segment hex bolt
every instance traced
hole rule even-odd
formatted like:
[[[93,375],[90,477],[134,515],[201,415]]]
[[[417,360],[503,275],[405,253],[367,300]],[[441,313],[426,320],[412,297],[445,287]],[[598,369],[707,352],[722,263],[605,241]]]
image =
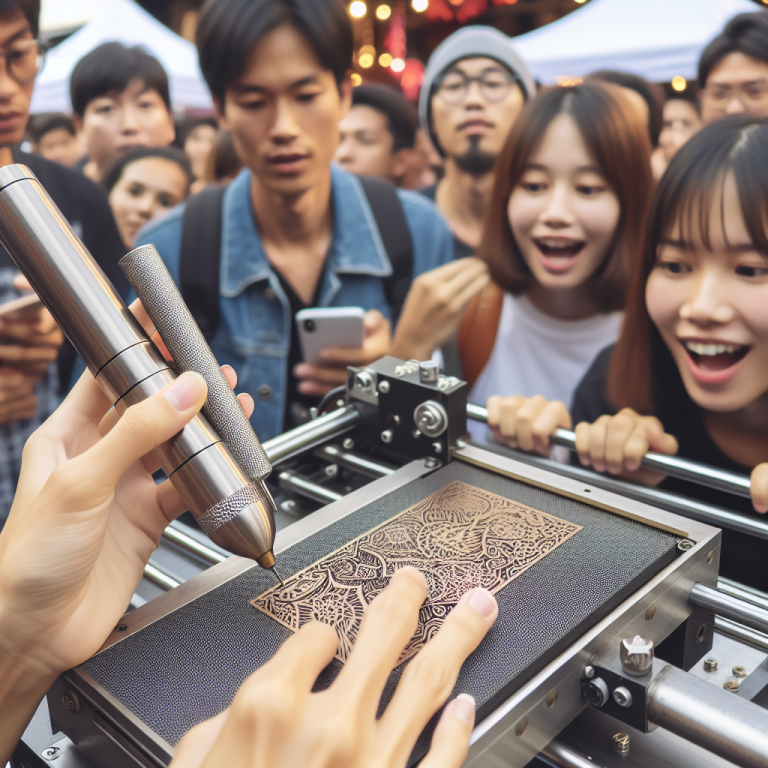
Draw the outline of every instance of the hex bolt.
[[[384,430],[381,434],[381,438],[382,442],[387,443],[391,443],[393,438],[393,434],[392,430]]]
[[[732,669],[732,673],[735,678],[746,678],[747,674],[746,668],[742,666],[734,666]]]
[[[630,744],[630,738],[628,734],[622,733],[617,733],[612,738],[613,748],[616,753],[621,754],[625,754],[629,752]]]
[[[713,673],[717,672],[718,668],[718,661],[713,658],[708,658],[703,661],[703,668],[705,672]]]
[[[52,746],[53,747],[48,747],[41,752],[42,757],[50,762],[59,758],[62,750],[58,747]]]
[[[613,700],[621,707],[631,707],[633,700],[631,692],[625,686],[620,686],[613,691]]]
[[[724,684],[723,688],[731,692],[738,692],[740,685],[741,681],[737,679],[728,679]]]
[[[595,670],[593,666],[587,664],[583,671],[583,677],[587,679],[592,679],[595,675]]]
[[[378,386],[378,390],[380,394],[385,394],[389,393],[390,389],[390,385],[388,381],[384,380],[379,382]]]
[[[623,670],[627,675],[634,676],[642,676],[648,673],[651,669],[654,656],[654,645],[653,641],[638,635],[631,638],[625,638],[621,641],[620,648],[620,658]]]
[[[353,439],[351,438],[345,438],[342,444],[344,449],[348,450],[352,450],[353,449],[355,444]]]

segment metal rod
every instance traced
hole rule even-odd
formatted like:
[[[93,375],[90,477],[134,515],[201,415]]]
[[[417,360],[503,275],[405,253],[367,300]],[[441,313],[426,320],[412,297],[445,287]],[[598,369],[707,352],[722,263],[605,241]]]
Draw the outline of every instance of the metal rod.
[[[677,668],[666,665],[648,687],[648,716],[650,721],[744,768],[765,768],[768,762],[768,711]]]
[[[602,768],[599,764],[579,753],[557,740],[554,740],[537,755],[538,759],[545,763],[553,768]]]
[[[396,468],[379,462],[375,462],[365,457],[350,452],[335,445],[327,445],[319,447],[315,452],[315,455],[321,458],[340,465],[348,469],[354,470],[373,477],[383,477],[392,474]]]
[[[148,581],[166,591],[173,589],[183,582],[173,575],[149,561],[144,569],[144,576]]]
[[[693,605],[713,612],[719,616],[726,618],[761,632],[768,633],[768,610],[711,587],[698,583],[693,586],[688,599]]]
[[[748,628],[742,625],[727,619],[715,616],[715,630],[720,633],[759,650],[768,653],[768,635]]]
[[[198,557],[209,564],[214,565],[224,561],[228,557],[210,548],[188,535],[182,531],[172,523],[165,530],[161,536],[171,544],[188,553]]]
[[[718,589],[726,594],[731,595],[768,610],[768,594],[754,588],[721,576],[718,580]]]
[[[750,478],[707,465],[702,464],[677,457],[650,452],[642,459],[642,466],[647,469],[659,472],[676,478],[690,481],[711,488],[724,491],[743,497],[750,498]],[[553,444],[560,445],[575,451],[575,432],[559,428],[550,438]],[[467,406],[467,416],[472,419],[487,423],[487,409],[471,404]]]
[[[335,438],[353,429],[360,420],[360,414],[354,406],[345,406],[322,416],[303,425],[262,443],[264,449],[270,462],[273,466],[278,463],[286,460],[327,440]]]
[[[703,503],[678,494],[630,482],[582,468],[558,462],[528,453],[518,452],[498,445],[485,445],[484,449],[512,457],[517,461],[544,469],[645,503],[650,504],[717,527],[738,531],[757,538],[768,540],[768,523],[761,519]]]
[[[279,476],[279,483],[282,488],[294,491],[304,496],[326,504],[343,499],[343,495],[329,489],[305,478],[291,471],[282,471]]]

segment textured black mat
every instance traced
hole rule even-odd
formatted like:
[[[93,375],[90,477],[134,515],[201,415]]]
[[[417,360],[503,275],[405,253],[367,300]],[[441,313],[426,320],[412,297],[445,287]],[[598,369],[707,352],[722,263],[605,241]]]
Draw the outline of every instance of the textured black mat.
[[[477,700],[479,721],[642,584],[675,558],[677,536],[584,504],[456,461],[424,478],[418,479],[331,525],[278,556],[280,572],[285,577],[295,573],[454,480],[460,480],[584,526],[582,530],[496,594],[501,609],[497,623],[463,668],[455,691],[469,691]],[[228,706],[242,681],[272,656],[290,631],[250,605],[249,601],[274,585],[272,576],[255,567],[130,636],[86,662],[81,668],[168,743],[176,744],[189,728]],[[329,685],[342,665],[336,660],[319,677],[317,689]],[[393,671],[383,702],[388,701],[404,666]],[[429,741],[426,731],[413,757],[423,754]]]

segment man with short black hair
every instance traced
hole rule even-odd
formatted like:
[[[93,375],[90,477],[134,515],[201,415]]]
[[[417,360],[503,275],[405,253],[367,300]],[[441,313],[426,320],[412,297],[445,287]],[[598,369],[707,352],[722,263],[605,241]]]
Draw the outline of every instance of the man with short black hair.
[[[748,113],[759,117],[768,117],[768,11],[736,15],[726,25],[722,33],[711,41],[701,55],[698,74],[701,104],[701,116],[705,125],[730,114]]]
[[[0,5],[0,88],[0,166],[21,162],[30,167],[73,228],[119,290],[127,288],[127,282],[116,264],[124,250],[105,195],[102,190],[81,175],[37,155],[20,152],[18,145],[24,137],[35,78],[43,63],[44,47],[38,40],[39,0],[11,0]],[[61,389],[66,391],[75,358],[74,350],[66,343],[58,355],[62,334],[46,309],[32,313],[0,320],[0,528],[6,518],[13,499],[20,469],[22,451],[27,438],[53,411],[61,399]],[[18,270],[5,249],[0,245],[0,304],[16,297],[21,286]]]
[[[414,162],[414,147],[418,122],[418,112],[402,93],[392,88],[376,84],[363,84],[352,89],[352,107],[339,125],[341,139],[334,160],[351,173],[381,177],[401,187]]]
[[[75,166],[82,154],[78,140],[76,127],[72,118],[65,114],[57,113],[37,117],[30,120],[28,130],[33,142],[33,151],[44,158],[68,167]]]
[[[197,37],[201,68],[211,91],[221,127],[229,131],[245,170],[221,192],[209,187],[160,222],[144,229],[138,244],[154,243],[211,340],[211,347],[221,363],[231,363],[239,373],[238,391],[250,393],[256,401],[252,421],[261,439],[267,439],[304,420],[318,397],[346,382],[346,365],[366,365],[389,351],[391,326],[412,277],[447,262],[451,256],[450,234],[433,205],[422,196],[395,188],[376,178],[360,179],[331,163],[339,138],[339,123],[351,105],[352,22],[340,0],[207,0],[200,12]],[[302,362],[295,316],[301,308],[359,306],[366,310],[363,347],[325,349],[322,366]],[[221,234],[203,253],[198,244],[218,228]],[[397,233],[399,248],[386,246]],[[384,227],[376,224],[386,208]]]
[[[171,107],[167,74],[159,61],[139,47],[128,48],[117,42],[109,42],[102,45],[85,55],[74,67],[70,81],[70,94],[76,122],[83,134],[88,156],[83,164],[83,173],[94,181],[100,182],[111,165],[119,156],[136,147],[160,147],[169,145],[176,137]]]

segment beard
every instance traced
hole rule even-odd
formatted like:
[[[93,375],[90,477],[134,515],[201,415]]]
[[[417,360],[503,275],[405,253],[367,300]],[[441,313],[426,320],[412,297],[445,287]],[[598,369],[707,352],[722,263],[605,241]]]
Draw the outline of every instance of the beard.
[[[480,147],[480,142],[483,137],[476,135],[469,136],[469,145],[464,154],[452,157],[458,167],[463,171],[473,176],[482,176],[492,171],[496,160],[496,156],[484,151]]]

